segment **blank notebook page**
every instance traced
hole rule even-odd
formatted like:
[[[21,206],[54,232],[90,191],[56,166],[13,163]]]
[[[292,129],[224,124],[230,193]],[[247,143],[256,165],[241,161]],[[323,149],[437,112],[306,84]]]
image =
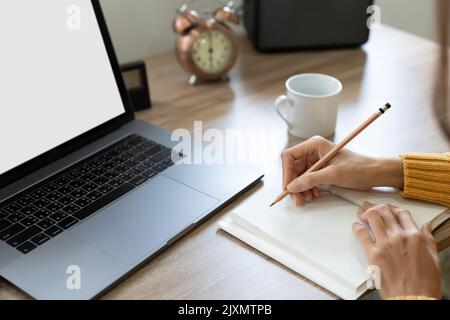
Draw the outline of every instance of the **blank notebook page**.
[[[411,212],[418,227],[421,227],[424,223],[428,222],[438,215],[448,210],[447,207],[426,202],[402,198],[398,192],[396,192],[391,188],[378,188],[368,192],[355,191],[334,187],[328,187],[328,191],[360,206],[362,205],[365,200],[375,204],[391,204],[401,208],[407,209]]]
[[[419,202],[412,202],[401,199],[394,192],[350,192],[346,190],[333,188],[329,190],[334,194],[324,194],[313,202],[301,207],[296,207],[291,199],[287,198],[269,209],[269,202],[279,193],[279,188],[265,188],[255,194],[247,201],[231,214],[231,218],[240,225],[260,238],[288,251],[327,275],[347,286],[358,288],[367,278],[366,268],[367,264],[358,242],[351,231],[352,223],[358,220],[356,213],[358,207],[355,203],[361,204],[366,198],[376,203],[389,203],[409,208],[417,217],[420,223],[431,220],[435,216],[441,213],[446,208]]]

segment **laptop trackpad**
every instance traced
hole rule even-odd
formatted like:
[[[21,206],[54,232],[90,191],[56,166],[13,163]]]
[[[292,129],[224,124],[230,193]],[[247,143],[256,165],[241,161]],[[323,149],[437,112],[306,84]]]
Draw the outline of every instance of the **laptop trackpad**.
[[[168,241],[201,217],[209,210],[218,204],[217,200],[175,181],[160,175],[151,181],[95,215],[70,231],[82,239],[128,264],[133,265],[143,260],[165,245]]]

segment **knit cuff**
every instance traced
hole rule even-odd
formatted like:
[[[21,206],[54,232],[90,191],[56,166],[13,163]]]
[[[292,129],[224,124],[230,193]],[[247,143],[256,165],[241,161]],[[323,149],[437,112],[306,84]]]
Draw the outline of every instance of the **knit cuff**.
[[[386,299],[389,300],[437,300],[434,298],[423,296],[395,296],[397,297],[393,297]]]
[[[401,157],[403,161],[404,173],[404,188],[401,194],[404,197],[422,200],[430,202],[438,203],[450,206],[450,154],[402,154]]]

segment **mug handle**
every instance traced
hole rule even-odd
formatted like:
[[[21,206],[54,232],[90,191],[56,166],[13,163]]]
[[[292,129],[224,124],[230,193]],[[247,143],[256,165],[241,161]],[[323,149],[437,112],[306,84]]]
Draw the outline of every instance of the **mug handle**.
[[[282,95],[277,98],[275,102],[276,110],[279,116],[285,121],[289,128],[290,129],[292,129],[293,126],[292,125],[287,118],[287,117],[283,112],[284,107],[291,107],[295,104],[294,103],[290,98],[285,95]]]

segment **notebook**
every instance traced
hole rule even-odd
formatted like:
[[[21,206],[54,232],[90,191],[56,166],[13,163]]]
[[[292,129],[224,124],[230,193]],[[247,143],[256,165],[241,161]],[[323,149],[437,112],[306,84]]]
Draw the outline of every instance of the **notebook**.
[[[387,203],[409,209],[412,213],[416,222],[420,227],[424,222],[433,221],[435,229],[449,221],[448,207],[403,199],[392,189],[379,189],[366,192],[353,191],[334,187],[324,187],[320,198],[302,207],[296,207],[291,199],[287,198],[270,209],[268,204],[279,192],[279,188],[264,187],[219,223],[219,227],[258,250],[338,296],[344,299],[356,299],[369,289],[369,277],[367,261],[359,244],[351,231],[352,223],[358,220],[356,213],[357,209],[366,200],[376,204]]]

